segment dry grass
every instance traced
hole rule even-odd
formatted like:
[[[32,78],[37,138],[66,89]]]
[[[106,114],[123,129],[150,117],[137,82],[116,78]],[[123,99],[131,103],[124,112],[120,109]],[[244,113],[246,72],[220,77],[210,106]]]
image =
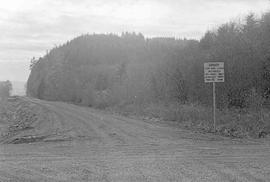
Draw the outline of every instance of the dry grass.
[[[211,107],[207,107],[196,104],[184,104],[171,103],[167,104],[161,103],[154,103],[152,104],[139,104],[141,105],[132,104],[117,106],[110,108],[112,111],[117,112],[123,115],[127,116],[131,116],[151,118],[157,118],[164,121],[172,121],[177,122],[180,126],[188,128],[194,130],[199,130],[209,132],[211,132],[213,128],[212,109]],[[221,135],[232,137],[247,138],[249,137],[254,138],[264,137],[270,134],[270,117],[269,110],[267,109],[254,110],[250,109],[246,110],[232,109],[226,109],[221,111],[217,109],[217,133]]]

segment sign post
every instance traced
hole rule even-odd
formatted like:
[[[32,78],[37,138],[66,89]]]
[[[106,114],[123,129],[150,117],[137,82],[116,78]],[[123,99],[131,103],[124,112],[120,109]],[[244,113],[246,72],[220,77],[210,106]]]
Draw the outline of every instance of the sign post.
[[[214,83],[219,82],[224,82],[224,62],[207,62],[209,63],[204,63],[204,79],[205,83],[213,83],[213,121],[214,131],[216,131],[216,84]]]
[[[215,89],[216,91],[215,86],[215,82],[213,82],[213,119],[214,131],[216,131],[216,92]]]

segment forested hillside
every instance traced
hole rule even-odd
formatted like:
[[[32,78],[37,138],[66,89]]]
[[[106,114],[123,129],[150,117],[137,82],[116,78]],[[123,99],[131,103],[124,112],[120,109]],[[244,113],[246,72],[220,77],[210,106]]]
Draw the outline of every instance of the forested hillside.
[[[171,38],[160,38],[146,39],[140,34],[125,33],[120,36],[109,34],[111,35],[83,35],[59,47],[54,48],[46,55],[38,60],[33,59],[31,67],[32,71],[27,84],[27,94],[31,96],[43,99],[69,101],[91,106],[102,106],[135,101],[142,102],[146,100],[151,101],[173,96],[170,92],[180,93],[182,90],[176,90],[175,83],[182,87],[177,79],[181,76],[180,81],[184,81],[183,75],[179,75],[181,67],[175,69],[173,63],[178,64],[178,55],[182,50],[186,55],[185,57],[193,56],[188,49],[198,46],[198,42],[190,40],[178,40]],[[183,96],[188,93],[181,93]],[[178,99],[188,99],[183,97]],[[168,65],[169,61],[173,61]],[[173,80],[169,79],[173,76]]]
[[[254,99],[260,104],[269,98],[270,90],[270,13],[266,13],[258,19],[252,13],[240,23],[232,22],[222,25],[214,31],[208,31],[200,41],[190,40],[182,40],[171,38],[156,38],[146,39],[142,34],[124,33],[120,36],[109,34],[103,34],[83,35],[72,40],[63,45],[54,48],[41,58],[32,60],[31,71],[27,86],[27,95],[43,99],[69,101],[86,105],[104,107],[117,104],[149,102],[165,102],[176,101],[180,103],[192,103],[211,104],[211,84],[203,83],[203,62],[220,61],[225,62],[225,83],[218,84],[218,104],[220,108],[235,106],[243,108],[248,107]]]

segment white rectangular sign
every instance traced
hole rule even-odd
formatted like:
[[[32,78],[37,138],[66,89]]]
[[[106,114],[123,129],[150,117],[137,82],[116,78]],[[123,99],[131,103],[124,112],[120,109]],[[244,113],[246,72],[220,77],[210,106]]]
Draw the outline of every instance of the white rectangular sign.
[[[219,82],[224,82],[224,62],[207,62],[209,63],[204,63],[204,80],[206,83]]]

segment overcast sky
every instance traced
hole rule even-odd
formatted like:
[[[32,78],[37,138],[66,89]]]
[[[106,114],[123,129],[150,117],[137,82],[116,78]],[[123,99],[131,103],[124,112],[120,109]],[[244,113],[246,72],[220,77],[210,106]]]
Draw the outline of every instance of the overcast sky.
[[[86,33],[119,33],[127,31],[134,32],[142,32],[146,37],[161,36],[166,36],[181,38],[192,38],[199,39],[207,30],[212,29],[223,23],[242,17],[250,12],[254,12],[259,15],[270,8],[270,0],[0,0],[0,62],[25,62],[21,70],[25,72],[24,77],[20,76],[20,80],[26,80],[28,73],[26,69],[31,57],[40,57],[49,49],[79,35]],[[0,79],[8,79],[7,75],[0,73]],[[7,70],[11,76],[12,70]],[[0,71],[4,64],[0,64]]]

